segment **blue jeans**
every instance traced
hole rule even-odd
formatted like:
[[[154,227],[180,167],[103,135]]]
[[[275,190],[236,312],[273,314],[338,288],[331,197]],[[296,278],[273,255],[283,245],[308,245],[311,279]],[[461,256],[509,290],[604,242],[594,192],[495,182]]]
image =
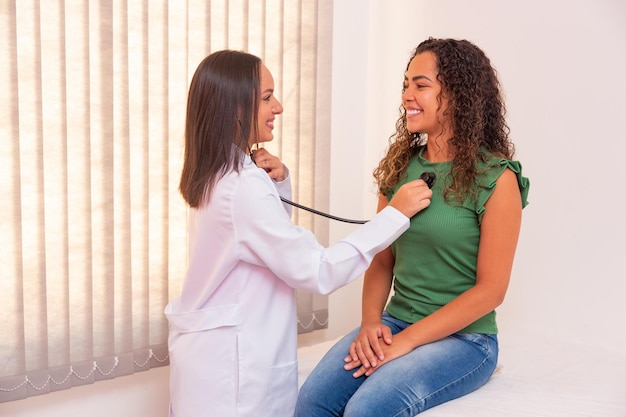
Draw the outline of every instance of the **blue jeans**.
[[[356,329],[344,337],[330,349],[303,384],[297,400],[295,417],[316,417],[333,416],[356,417],[412,417],[429,408],[464,395],[477,389],[487,382],[496,367],[498,354],[498,344],[496,335],[471,333],[457,333],[436,342],[418,347],[411,352],[384,365],[370,376],[354,378],[351,371],[343,370],[344,358],[360,329]],[[395,335],[410,325],[394,318],[385,312],[382,319]]]

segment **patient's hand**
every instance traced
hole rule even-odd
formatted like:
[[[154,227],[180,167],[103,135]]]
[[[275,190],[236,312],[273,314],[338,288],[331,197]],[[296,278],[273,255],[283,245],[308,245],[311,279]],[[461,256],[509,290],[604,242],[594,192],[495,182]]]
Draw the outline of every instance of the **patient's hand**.
[[[353,373],[353,378],[358,378],[364,375],[369,376],[383,365],[412,351],[414,347],[410,342],[406,336],[406,333],[401,332],[393,335],[393,344],[389,343],[379,343],[384,359],[368,364],[371,366],[365,366],[365,364],[361,362],[360,358],[356,361],[352,360],[350,355],[346,359],[350,359],[346,365],[344,365],[344,369],[351,370],[358,367],[359,369]]]
[[[349,354],[344,360],[346,363],[343,368],[347,370],[352,370],[360,367],[366,371],[377,366],[381,362],[385,359],[383,346],[391,345],[392,341],[392,336],[390,328],[379,322],[374,324],[363,325],[359,333],[350,347]]]

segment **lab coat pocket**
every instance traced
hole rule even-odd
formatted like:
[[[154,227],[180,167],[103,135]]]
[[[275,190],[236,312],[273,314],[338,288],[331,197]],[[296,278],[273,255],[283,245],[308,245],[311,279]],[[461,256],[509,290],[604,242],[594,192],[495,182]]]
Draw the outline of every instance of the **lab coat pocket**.
[[[213,329],[181,334],[171,346],[170,351],[170,398],[172,406],[172,415],[181,416],[226,416],[235,415],[239,393],[239,376],[238,335],[236,327],[223,327]]]
[[[169,341],[170,363],[170,392],[172,416],[203,415],[233,415],[238,399],[239,376],[238,331],[236,324],[237,307],[223,306],[225,307],[176,314],[166,311],[171,326]]]
[[[271,369],[271,379],[268,396],[269,402],[268,407],[270,411],[269,416],[292,416],[294,412],[298,391],[298,383],[297,362],[291,362],[283,365],[276,366]]]

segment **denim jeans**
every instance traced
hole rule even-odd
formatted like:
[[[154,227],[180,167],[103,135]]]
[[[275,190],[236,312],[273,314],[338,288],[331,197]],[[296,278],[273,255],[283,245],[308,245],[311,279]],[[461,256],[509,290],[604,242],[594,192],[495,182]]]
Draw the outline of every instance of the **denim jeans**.
[[[298,397],[295,417],[319,417],[330,416],[359,417],[412,417],[429,408],[464,395],[477,389],[487,382],[496,367],[498,354],[498,344],[496,335],[469,333],[457,333],[438,341],[418,347],[411,352],[384,365],[370,376],[355,378],[351,375],[357,370],[347,371],[343,369],[344,359],[359,330],[357,329],[348,334],[330,349],[303,384]],[[385,312],[382,321],[396,334],[410,325],[394,318]]]

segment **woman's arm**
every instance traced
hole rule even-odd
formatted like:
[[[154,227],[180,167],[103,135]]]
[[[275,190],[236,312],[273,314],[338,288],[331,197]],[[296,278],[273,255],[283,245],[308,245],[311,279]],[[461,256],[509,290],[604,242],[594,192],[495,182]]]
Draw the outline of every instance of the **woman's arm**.
[[[413,350],[417,347],[446,337],[462,329],[493,310],[502,303],[508,287],[521,224],[522,203],[516,176],[512,171],[507,169],[497,180],[495,190],[486,203],[481,225],[481,234],[478,253],[476,284],[458,297],[432,314],[410,326],[403,331],[393,336],[393,344],[381,344],[384,355],[384,359],[371,367],[356,361],[346,365],[346,369],[355,369],[360,366],[354,376],[369,375],[382,365]]]
[[[387,343],[392,343],[391,333],[388,327],[382,325],[381,317],[390,293],[393,277],[393,268],[395,261],[391,247],[387,247],[373,258],[371,266],[365,271],[362,298],[362,314],[361,331],[351,346],[349,356],[346,357],[346,362],[350,362],[359,358],[367,358],[362,362],[368,366],[376,366],[377,358],[382,359],[383,352],[379,342],[381,338]],[[383,209],[389,204],[385,196],[379,195],[377,212]]]

